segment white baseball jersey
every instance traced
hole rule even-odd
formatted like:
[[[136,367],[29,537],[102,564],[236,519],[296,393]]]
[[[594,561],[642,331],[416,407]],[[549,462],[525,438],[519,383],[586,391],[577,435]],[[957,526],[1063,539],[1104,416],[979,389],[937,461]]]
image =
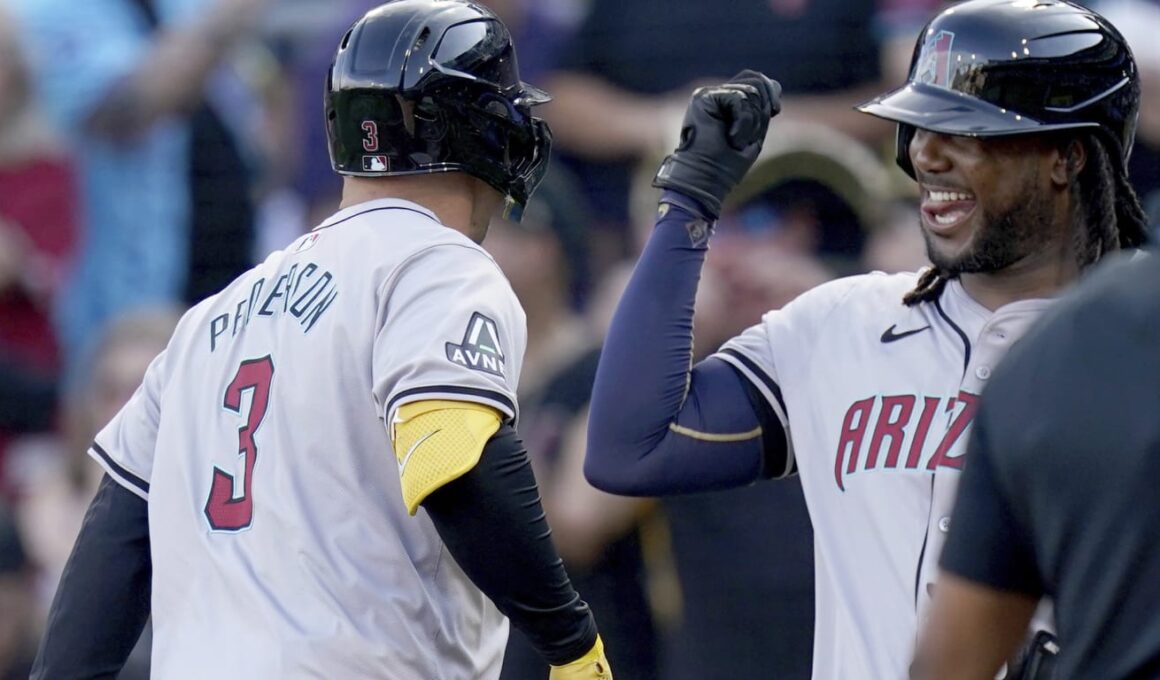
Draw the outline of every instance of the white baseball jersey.
[[[815,532],[816,620],[813,678],[826,680],[907,678],[921,613],[927,605],[971,423],[980,390],[998,359],[1049,302],[1034,300],[1015,302],[992,313],[968,297],[958,280],[949,283],[939,301],[906,308],[900,300],[917,282],[917,274],[871,274],[833,281],[808,292],[724,345],[716,355],[732,364],[765,395],[786,428]]]
[[[480,247],[419,206],[398,200],[378,200],[345,209],[187,313],[130,402],[97,437],[91,453],[120,484],[148,501],[153,569],[153,675],[167,679],[224,677],[425,680],[496,679],[507,637],[507,621],[452,561],[425,511],[408,517],[401,495],[398,466],[385,425],[402,403],[427,399],[467,400],[492,406],[511,420],[517,416],[515,390],[526,343],[525,315],[497,265]]]

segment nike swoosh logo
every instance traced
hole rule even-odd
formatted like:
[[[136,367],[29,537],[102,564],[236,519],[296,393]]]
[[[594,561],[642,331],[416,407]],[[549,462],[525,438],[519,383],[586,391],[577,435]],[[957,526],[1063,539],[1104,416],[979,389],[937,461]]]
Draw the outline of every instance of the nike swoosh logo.
[[[398,464],[400,478],[403,474],[405,468],[414,452],[428,439],[442,430],[440,428],[425,435],[415,442],[409,449],[403,458]]]
[[[881,335],[881,343],[890,343],[915,334],[922,332],[931,328],[930,325],[928,325],[912,330],[895,333],[896,324],[890,327]]]

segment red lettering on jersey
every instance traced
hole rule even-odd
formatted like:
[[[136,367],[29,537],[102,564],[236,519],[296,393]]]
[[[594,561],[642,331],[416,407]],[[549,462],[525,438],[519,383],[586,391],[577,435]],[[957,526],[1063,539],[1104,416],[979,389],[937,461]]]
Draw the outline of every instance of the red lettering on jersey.
[[[934,470],[938,467],[945,467],[957,469],[962,469],[964,456],[960,454],[955,456],[948,455],[953,446],[970,424],[977,408],[977,395],[960,391],[957,400],[963,407],[951,424],[939,445],[926,466],[927,470]],[[956,400],[952,398],[948,404],[948,411],[954,407]]]
[[[923,396],[921,413],[916,407],[920,396],[911,394],[875,396],[854,402],[848,409],[844,417],[835,454],[834,477],[839,490],[845,492],[845,478],[855,473],[861,467],[865,470],[898,470],[904,443],[910,437],[904,469],[926,472],[941,467],[961,469],[964,457],[961,446],[957,446],[970,426],[977,407],[977,395],[961,391],[956,397]],[[924,466],[920,466],[926,450],[931,426],[937,414],[947,414],[948,426],[937,444],[930,442],[935,449]],[[871,436],[867,436],[872,417],[874,425]],[[869,445],[863,449],[863,443],[868,441]]]
[[[914,469],[918,467],[925,444],[928,431],[934,416],[942,400],[937,397],[924,397],[924,404],[917,430],[910,446],[906,463],[906,469]]]
[[[881,409],[870,444],[865,469],[872,469],[876,467],[880,449],[885,439],[889,437],[890,447],[886,457],[885,468],[896,468],[905,433],[904,429],[909,423],[915,403],[915,397],[911,395],[883,396]]]
[[[852,404],[845,416],[835,458],[835,479],[840,490],[844,491],[844,483],[842,477],[842,464],[848,454],[847,474],[853,473],[857,467],[859,455],[869,416],[875,401],[874,396]]]
[[[244,470],[243,491],[241,497],[234,498],[235,476],[214,466],[210,493],[203,511],[212,529],[216,531],[238,531],[249,527],[253,517],[253,504],[252,483],[258,450],[255,435],[265,416],[270,396],[270,389],[274,368],[272,358],[268,355],[262,358],[243,361],[233,379],[226,390],[222,404],[224,408],[242,416],[245,422],[238,430],[238,454],[244,457]],[[242,414],[242,394],[247,391],[253,391],[248,411]]]

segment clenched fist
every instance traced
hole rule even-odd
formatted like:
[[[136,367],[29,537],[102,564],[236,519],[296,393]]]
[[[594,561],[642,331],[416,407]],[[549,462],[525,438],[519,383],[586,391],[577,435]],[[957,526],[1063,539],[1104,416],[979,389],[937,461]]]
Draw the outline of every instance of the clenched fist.
[[[771,118],[780,111],[780,85],[759,72],[746,70],[721,85],[698,88],[693,94],[684,118],[679,145],[662,163],[653,182],[654,186],[675,190],[697,199],[715,220],[719,216],[723,199],[741,180],[755,161],[761,149]]]

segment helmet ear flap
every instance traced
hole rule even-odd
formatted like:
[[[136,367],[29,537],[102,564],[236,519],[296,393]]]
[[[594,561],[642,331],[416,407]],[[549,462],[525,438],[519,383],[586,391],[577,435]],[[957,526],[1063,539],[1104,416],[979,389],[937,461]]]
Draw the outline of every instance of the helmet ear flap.
[[[415,106],[412,112],[415,136],[429,143],[441,142],[447,135],[449,128],[449,122],[445,111],[430,97],[423,97]]]
[[[904,172],[913,179],[917,179],[914,168],[909,155],[909,147],[915,135],[916,129],[914,126],[904,123],[897,124],[896,139],[896,163]]]

